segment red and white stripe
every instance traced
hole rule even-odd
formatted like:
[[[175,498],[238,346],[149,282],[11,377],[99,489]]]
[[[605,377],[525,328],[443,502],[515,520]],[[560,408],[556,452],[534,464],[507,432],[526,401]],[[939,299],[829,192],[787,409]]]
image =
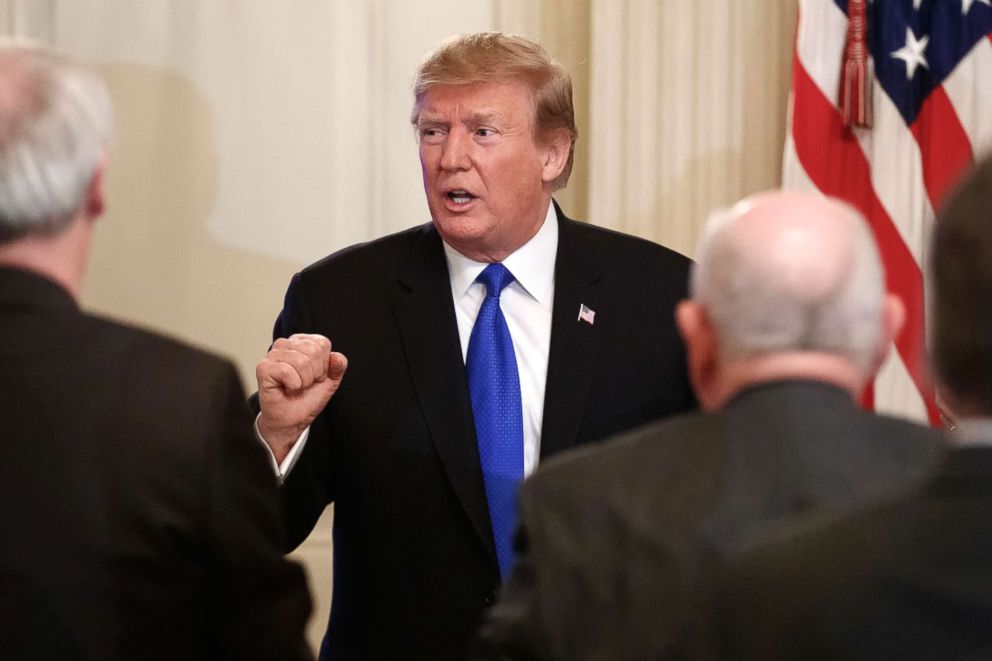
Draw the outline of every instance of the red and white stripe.
[[[992,147],[992,37],[980,41],[938,89],[927,98],[915,122],[909,128],[879,84],[873,85],[874,126],[870,129],[845,129],[837,101],[848,19],[832,0],[801,0],[783,169],[783,188],[818,191],[849,201],[865,215],[876,237],[886,269],[888,289],[901,297],[907,308],[907,323],[865,400],[877,410],[939,424],[924,353],[925,324],[924,281],[929,233],[934,220],[934,211],[964,167]]]

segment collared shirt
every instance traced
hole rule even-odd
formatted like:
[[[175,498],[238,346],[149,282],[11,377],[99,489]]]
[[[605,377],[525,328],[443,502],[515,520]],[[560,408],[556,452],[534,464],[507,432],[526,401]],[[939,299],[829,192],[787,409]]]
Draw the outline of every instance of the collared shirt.
[[[543,225],[529,241],[501,262],[514,277],[514,281],[505,288],[500,297],[500,306],[511,335],[520,383],[523,420],[524,452],[524,475],[530,475],[536,467],[540,454],[540,444],[551,329],[552,308],[554,289],[554,271],[558,240],[558,224],[553,205],[549,206]],[[472,329],[485,296],[485,286],[474,281],[488,264],[472,261],[445,243],[445,250],[462,351],[463,361],[466,357]]]
[[[524,474],[530,476],[539,461],[544,399],[550,342],[554,287],[554,274],[558,240],[558,223],[553,204],[549,203],[544,222],[534,237],[501,262],[514,275],[514,281],[503,290],[500,299],[500,306],[511,335],[520,382],[522,404],[524,443]],[[472,329],[485,295],[485,286],[474,281],[488,264],[472,261],[444,242],[444,249],[449,275],[463,359],[465,361]],[[280,481],[291,471],[306,443],[309,433],[309,426],[301,435],[281,464],[277,464],[268,446],[262,441],[269,453],[270,462]],[[256,418],[255,433],[261,442]]]

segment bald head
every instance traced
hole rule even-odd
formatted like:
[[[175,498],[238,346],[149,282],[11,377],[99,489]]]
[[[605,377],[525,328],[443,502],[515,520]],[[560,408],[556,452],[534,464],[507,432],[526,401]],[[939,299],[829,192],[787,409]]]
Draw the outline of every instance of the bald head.
[[[714,214],[704,230],[691,283],[692,296],[707,312],[715,330],[718,356],[724,361],[741,360],[782,353],[820,353],[844,359],[865,375],[875,366],[882,337],[885,301],[884,276],[872,235],[858,213],[843,203],[810,193],[775,192],[749,197],[728,210]]]
[[[94,74],[64,58],[35,45],[0,43],[0,245],[28,236],[53,236],[66,228],[84,204],[88,188],[103,156],[111,125],[110,100],[104,83]]]

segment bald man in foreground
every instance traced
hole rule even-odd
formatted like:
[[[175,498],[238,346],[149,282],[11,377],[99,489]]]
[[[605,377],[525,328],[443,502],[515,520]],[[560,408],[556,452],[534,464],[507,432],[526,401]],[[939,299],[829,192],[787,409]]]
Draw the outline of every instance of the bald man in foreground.
[[[881,362],[903,315],[901,303],[884,291],[884,275],[870,231],[854,210],[818,195],[767,192],[712,217],[704,231],[691,281],[691,298],[677,307],[677,322],[687,346],[691,380],[704,411],[654,423],[550,462],[522,486],[517,568],[482,630],[481,658],[548,659],[636,659],[705,656],[707,617],[711,577],[736,544],[770,520],[810,508],[858,501],[886,493],[923,475],[934,461],[940,437],[927,428],[861,411],[855,400]]]
[[[988,328],[992,281],[992,158],[985,158],[945,202],[937,217],[930,254],[931,357],[934,374],[955,422],[938,469],[918,488],[874,504],[844,512],[817,512],[775,527],[734,563],[721,605],[730,611],[719,632],[727,639],[723,658],[741,660],[842,659],[846,661],[992,659],[992,583],[989,563],[992,554],[992,336]]]

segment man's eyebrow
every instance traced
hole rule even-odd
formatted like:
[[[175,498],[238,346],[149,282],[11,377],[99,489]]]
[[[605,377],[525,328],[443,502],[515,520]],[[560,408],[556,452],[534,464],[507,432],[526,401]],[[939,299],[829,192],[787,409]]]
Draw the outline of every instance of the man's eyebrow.
[[[495,110],[491,111],[481,111],[475,112],[465,115],[459,117],[459,121],[467,124],[474,125],[493,122],[498,122],[504,119],[503,114]],[[419,116],[417,124],[447,124],[449,120],[443,114],[434,114],[428,111],[422,111]]]
[[[446,119],[442,116],[438,114],[436,115],[423,111],[418,115],[417,124],[419,125],[429,123],[433,124],[446,123]]]
[[[496,111],[481,111],[473,113],[462,120],[472,124],[489,123],[495,121],[499,121],[503,120],[503,115]]]

